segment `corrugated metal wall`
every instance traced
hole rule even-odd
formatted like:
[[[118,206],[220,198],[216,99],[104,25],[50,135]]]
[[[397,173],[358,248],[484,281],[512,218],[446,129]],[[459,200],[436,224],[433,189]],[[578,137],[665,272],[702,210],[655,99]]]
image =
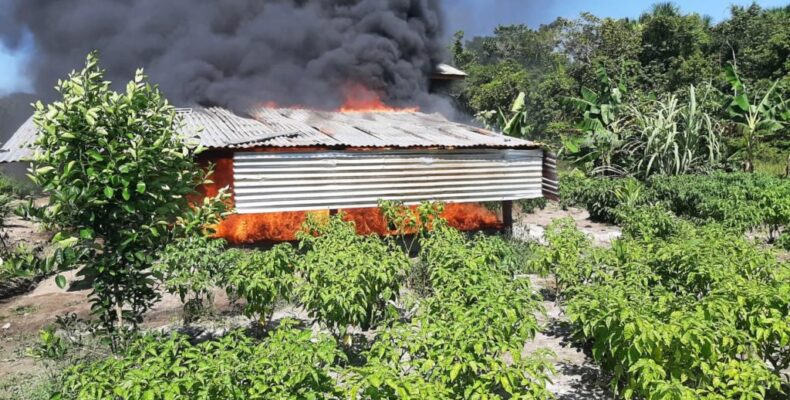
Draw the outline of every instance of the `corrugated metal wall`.
[[[524,199],[541,197],[543,180],[543,150],[470,150],[435,151],[423,150],[401,151],[278,153],[235,152],[234,163],[235,202],[238,214],[290,211],[375,207],[379,199],[400,200],[408,204],[415,204],[427,200],[450,202],[473,202]]]
[[[559,177],[557,167],[557,159],[556,155],[548,151],[544,151],[543,168],[543,194],[547,199],[559,202],[560,198]]]

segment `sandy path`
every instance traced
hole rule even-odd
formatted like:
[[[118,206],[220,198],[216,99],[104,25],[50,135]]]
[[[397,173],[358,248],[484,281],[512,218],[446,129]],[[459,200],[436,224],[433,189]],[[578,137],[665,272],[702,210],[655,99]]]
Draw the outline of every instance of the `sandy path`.
[[[600,369],[571,339],[571,334],[566,318],[554,300],[553,295],[553,278],[542,278],[536,275],[528,276],[534,287],[542,293],[544,297],[543,305],[547,315],[538,317],[542,329],[532,341],[528,342],[525,347],[525,353],[534,351],[542,348],[551,350],[555,355],[552,360],[557,373],[552,377],[552,383],[547,386],[558,400],[589,399],[609,399],[613,398],[608,388],[609,378]]]

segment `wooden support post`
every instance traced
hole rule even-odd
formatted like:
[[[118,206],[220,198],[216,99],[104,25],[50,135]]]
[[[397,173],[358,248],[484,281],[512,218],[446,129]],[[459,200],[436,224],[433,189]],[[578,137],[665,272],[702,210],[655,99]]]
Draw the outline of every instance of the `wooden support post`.
[[[338,214],[338,209],[331,209],[330,208],[329,213],[330,216],[334,216]]]
[[[512,233],[513,223],[513,200],[507,200],[502,202],[502,219],[504,227],[506,233]]]

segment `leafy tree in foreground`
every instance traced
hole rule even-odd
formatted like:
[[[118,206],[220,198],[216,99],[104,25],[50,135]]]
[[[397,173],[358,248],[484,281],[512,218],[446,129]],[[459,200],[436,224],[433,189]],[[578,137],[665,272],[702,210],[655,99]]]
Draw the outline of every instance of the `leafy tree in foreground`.
[[[140,70],[122,93],[111,91],[96,54],[90,54],[82,71],[74,72],[56,87],[63,99],[50,105],[36,104],[34,119],[38,132],[31,176],[51,198],[40,218],[58,232],[53,240],[68,254],[73,262],[59,265],[61,270],[79,265],[81,274],[93,278],[91,297],[93,312],[109,332],[121,330],[127,322],[134,326],[142,320],[142,315],[158,298],[150,270],[157,252],[167,244],[179,219],[190,208],[187,196],[195,193],[196,186],[204,181],[203,172],[193,159],[199,150],[188,145],[177,132],[180,122],[175,110]],[[65,278],[57,276],[58,285],[65,286]]]

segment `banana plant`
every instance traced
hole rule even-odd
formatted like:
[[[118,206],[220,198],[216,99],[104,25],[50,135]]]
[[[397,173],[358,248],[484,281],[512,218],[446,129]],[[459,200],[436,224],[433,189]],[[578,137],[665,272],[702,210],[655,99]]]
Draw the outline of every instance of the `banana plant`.
[[[626,130],[628,122],[622,111],[624,107],[624,98],[628,91],[626,86],[623,82],[615,83],[608,75],[604,67],[599,65],[597,72],[599,83],[597,92],[584,86],[581,91],[581,97],[566,99],[582,113],[582,119],[578,126],[583,135],[575,137],[564,137],[562,153],[570,154],[574,164],[592,167],[591,173],[595,175],[623,175],[627,173],[616,165],[617,154],[622,153],[625,142]]]
[[[525,137],[534,129],[534,125],[530,124],[529,118],[526,105],[526,93],[521,91],[512,104],[507,113],[501,109],[484,111],[477,114],[477,118],[487,125],[487,127],[500,130],[508,136]]]
[[[499,120],[505,134],[512,136],[518,136],[523,137],[530,133],[534,126],[529,123],[527,110],[526,109],[526,93],[521,91],[511,106],[509,115],[507,115],[500,109],[498,110]]]
[[[777,114],[782,112],[781,107],[784,103],[780,98],[777,102],[775,95],[779,81],[775,82],[761,97],[749,94],[744,84],[740,78],[734,65],[730,64],[725,68],[725,77],[732,87],[733,93],[730,97],[730,103],[728,109],[729,114],[741,133],[745,143],[744,172],[753,172],[753,166],[754,156],[760,141],[764,137],[781,129],[782,123]],[[759,97],[760,101],[755,102]]]

